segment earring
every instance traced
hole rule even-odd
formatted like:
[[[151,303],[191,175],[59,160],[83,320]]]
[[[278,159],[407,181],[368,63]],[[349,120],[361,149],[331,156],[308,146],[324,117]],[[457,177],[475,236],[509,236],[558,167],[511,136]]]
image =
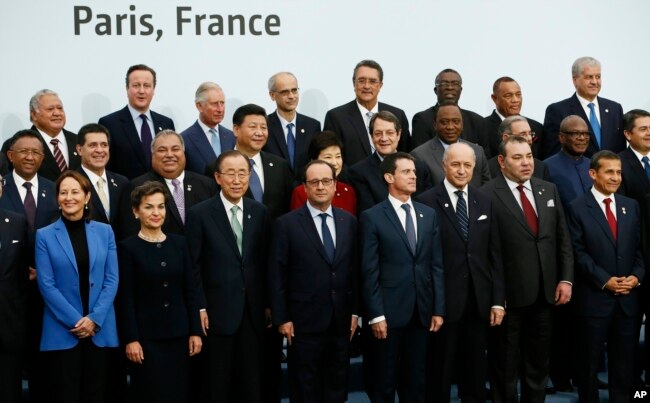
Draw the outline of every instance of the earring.
[[[84,208],[87,212],[89,208],[87,202],[84,207]]]
[[[134,215],[135,219],[138,220],[139,220],[139,216],[138,215]]]

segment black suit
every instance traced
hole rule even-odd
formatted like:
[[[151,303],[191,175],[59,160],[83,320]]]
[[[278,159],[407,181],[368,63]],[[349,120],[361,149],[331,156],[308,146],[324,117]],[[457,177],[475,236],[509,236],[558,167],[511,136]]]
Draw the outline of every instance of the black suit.
[[[332,212],[335,225],[336,250],[334,260],[330,262],[309,209],[306,205],[281,217],[274,224],[274,237],[269,262],[268,279],[273,321],[275,327],[288,322],[293,322],[295,337],[289,349],[289,371],[291,375],[292,401],[317,402],[344,402],[347,398],[350,323],[352,313],[357,314],[357,279],[358,271],[357,222],[355,217],[341,209],[333,208]]]
[[[324,130],[331,130],[338,134],[343,143],[343,155],[345,164],[350,166],[362,160],[371,154],[371,143],[368,133],[368,129],[358,107],[357,100],[353,101],[330,110],[326,114],[324,125]],[[410,137],[409,124],[408,120],[403,110],[393,106],[379,102],[378,107],[379,111],[388,111],[392,113],[399,119],[401,126],[401,134],[397,150],[407,152],[409,149],[409,141]]]
[[[413,134],[409,144],[411,150],[425,143],[429,140],[437,136],[437,134],[434,128],[435,118],[439,105],[437,104],[425,110],[417,113],[413,117]],[[483,117],[474,112],[460,108],[463,122],[463,130],[461,134],[461,138],[472,143],[482,146],[489,158],[489,145],[483,121]]]
[[[131,179],[138,177],[148,172],[151,168],[150,164],[146,158],[140,136],[128,106],[124,108],[103,117],[99,119],[98,123],[106,127],[109,131],[111,137],[110,152],[111,158],[108,164],[107,169]],[[153,139],[156,133],[166,129],[175,130],[173,121],[169,118],[150,110],[152,121],[153,130],[151,134]]]
[[[228,214],[219,194],[191,208],[187,218],[187,238],[195,272],[200,281],[202,307],[206,308],[210,325],[206,342],[204,359],[206,363],[205,383],[208,387],[206,402],[233,401],[257,402],[261,401],[261,382],[260,375],[262,333],[265,325],[264,312],[266,300],[266,268],[268,253],[267,240],[269,229],[267,210],[263,205],[247,198],[243,198],[243,231],[242,252],[239,252]]]
[[[486,360],[485,355],[488,325],[492,306],[505,307],[505,295],[500,241],[494,208],[490,199],[476,188],[471,185],[467,187],[468,229],[467,241],[463,236],[454,206],[443,183],[421,194],[417,200],[435,209],[439,218],[443,255],[443,265],[445,273],[445,289],[447,312],[444,325],[438,333],[433,335],[433,343],[429,349],[428,365],[432,371],[428,377],[430,386],[428,401],[442,402],[449,401],[454,368],[457,368],[463,401],[485,401]]]
[[[25,343],[26,333],[28,266],[28,251],[27,224],[25,216],[0,208],[0,273],[0,315],[2,322],[0,329],[0,401],[8,403],[18,403],[22,401],[21,370],[23,366],[22,354]]]
[[[301,182],[305,165],[309,162],[308,151],[309,144],[313,136],[321,132],[321,125],[319,121],[308,116],[297,113],[295,126],[293,130],[295,138],[294,165],[289,164],[290,169],[297,182]],[[285,137],[285,128],[282,127],[277,111],[267,115],[269,138],[263,150],[289,161],[289,157],[287,145]]]
[[[508,312],[501,326],[499,340],[495,353],[496,366],[495,381],[492,388],[496,401],[517,401],[518,347],[522,346],[523,371],[522,376],[522,401],[544,401],[545,389],[548,378],[551,335],[552,307],[555,301],[555,292],[559,281],[573,282],[573,259],[570,239],[561,202],[554,184],[532,177],[530,181],[538,218],[538,236],[534,235],[524,217],[523,211],[502,174],[485,185],[482,190],[491,198],[495,208],[501,241]]]
[[[495,109],[490,116],[484,117],[484,125],[489,147],[485,150],[488,155],[488,158],[497,156],[499,144],[502,142],[501,137],[498,133],[498,129],[502,121],[500,116],[497,113]],[[531,148],[535,158],[541,158],[541,141],[544,137],[544,130],[543,125],[539,122],[530,118],[525,117],[527,120],[531,129],[535,134]]]
[[[549,176],[548,167],[547,169],[544,162],[534,157],[534,165],[533,176],[539,179],[548,180]],[[488,160],[488,165],[490,172],[492,178],[502,175],[497,156],[495,156]]]
[[[120,216],[119,210],[124,191],[129,189],[129,180],[124,176],[105,170],[108,186],[108,194],[110,209],[110,218],[108,217],[95,188],[96,184],[92,184],[90,205],[91,211],[91,220],[109,224],[113,227],[114,233],[117,229],[117,223]],[[81,166],[76,170],[87,178],[89,177]]]
[[[632,150],[628,147],[623,151],[618,154],[621,158],[622,170],[622,182],[620,188],[618,189],[618,193],[634,199],[642,206],[645,196],[650,193],[650,182],[642,164]]]
[[[4,149],[0,154],[0,175],[5,175],[10,172],[10,169],[9,162],[5,154]]]

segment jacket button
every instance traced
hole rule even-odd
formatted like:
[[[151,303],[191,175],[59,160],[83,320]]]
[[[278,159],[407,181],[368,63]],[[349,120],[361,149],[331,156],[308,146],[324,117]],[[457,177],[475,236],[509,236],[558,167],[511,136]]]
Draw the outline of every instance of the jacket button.
[[[161,267],[166,267],[167,265],[167,263],[163,261],[162,263],[161,261]]]
[[[164,288],[168,287],[168,282],[167,281],[163,281],[163,287],[166,287]]]
[[[170,302],[166,302],[162,305],[166,308],[168,308],[170,304],[168,303]]]

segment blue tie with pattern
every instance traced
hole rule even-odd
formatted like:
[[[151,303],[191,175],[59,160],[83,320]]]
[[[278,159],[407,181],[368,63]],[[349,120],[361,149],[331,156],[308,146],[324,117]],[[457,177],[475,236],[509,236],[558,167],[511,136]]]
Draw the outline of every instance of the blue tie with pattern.
[[[593,103],[589,103],[588,106],[590,110],[589,120],[597,142],[598,146],[602,149],[601,136],[601,128],[596,115],[595,108],[595,104]]]

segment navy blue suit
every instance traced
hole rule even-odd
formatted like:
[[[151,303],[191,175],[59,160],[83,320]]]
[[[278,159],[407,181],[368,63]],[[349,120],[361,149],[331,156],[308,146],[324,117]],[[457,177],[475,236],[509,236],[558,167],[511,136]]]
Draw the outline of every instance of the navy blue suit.
[[[38,180],[39,185],[38,194],[34,196],[37,200],[35,222],[35,230],[51,224],[57,216],[58,210],[57,200],[54,183],[39,175]],[[3,196],[0,200],[0,207],[24,215],[26,214],[23,203],[12,174],[8,174],[5,178],[6,182],[3,192]],[[33,246],[33,231],[30,237]]]
[[[218,156],[215,153],[203,129],[197,121],[191,126],[181,133],[185,144],[186,169],[199,174],[205,174],[207,166],[216,160]],[[236,140],[233,132],[221,125],[218,126],[219,139],[222,152],[233,150],[236,144]],[[208,175],[212,178],[214,176]]]
[[[601,138],[602,145],[598,146],[597,142],[587,116],[575,93],[572,97],[549,105],[546,110],[544,121],[544,136],[542,139],[542,155],[545,159],[560,151],[558,136],[561,121],[566,117],[570,115],[577,115],[583,118],[587,125],[591,134],[589,146],[584,155],[589,158],[596,152],[602,150],[609,150],[617,153],[623,151],[626,146],[626,140],[623,133],[623,112],[622,107],[619,103],[604,98],[598,97],[598,103],[600,116]]]
[[[572,298],[573,310],[576,317],[579,357],[579,390],[581,401],[598,402],[597,372],[605,340],[608,347],[610,401],[631,401],[630,390],[633,378],[634,349],[637,342],[635,330],[640,301],[638,289],[632,289],[628,295],[615,295],[603,287],[611,277],[623,277],[634,275],[642,282],[645,272],[640,242],[640,213],[638,203],[632,199],[619,195],[613,195],[616,203],[617,239],[613,237],[605,215],[592,193],[588,193],[571,202],[568,217],[576,264],[576,275]]]
[[[632,150],[629,147],[618,154],[621,158],[622,170],[622,182],[620,188],[618,189],[618,193],[634,199],[642,206],[645,195],[650,194],[650,182],[642,164]]]
[[[548,171],[548,176],[547,180],[555,184],[558,190],[559,196],[565,208],[573,200],[589,191],[593,182],[588,172],[589,170],[590,161],[587,157],[582,156],[577,160],[563,151],[559,152],[545,160],[544,163]]]
[[[147,161],[139,134],[128,106],[124,108],[103,117],[99,119],[98,123],[106,127],[109,131],[111,137],[110,150],[111,158],[107,167],[110,171],[120,174],[130,179],[135,178],[148,172],[151,168]],[[159,132],[166,129],[175,130],[173,121],[169,118],[150,110],[153,128],[152,138]]]

